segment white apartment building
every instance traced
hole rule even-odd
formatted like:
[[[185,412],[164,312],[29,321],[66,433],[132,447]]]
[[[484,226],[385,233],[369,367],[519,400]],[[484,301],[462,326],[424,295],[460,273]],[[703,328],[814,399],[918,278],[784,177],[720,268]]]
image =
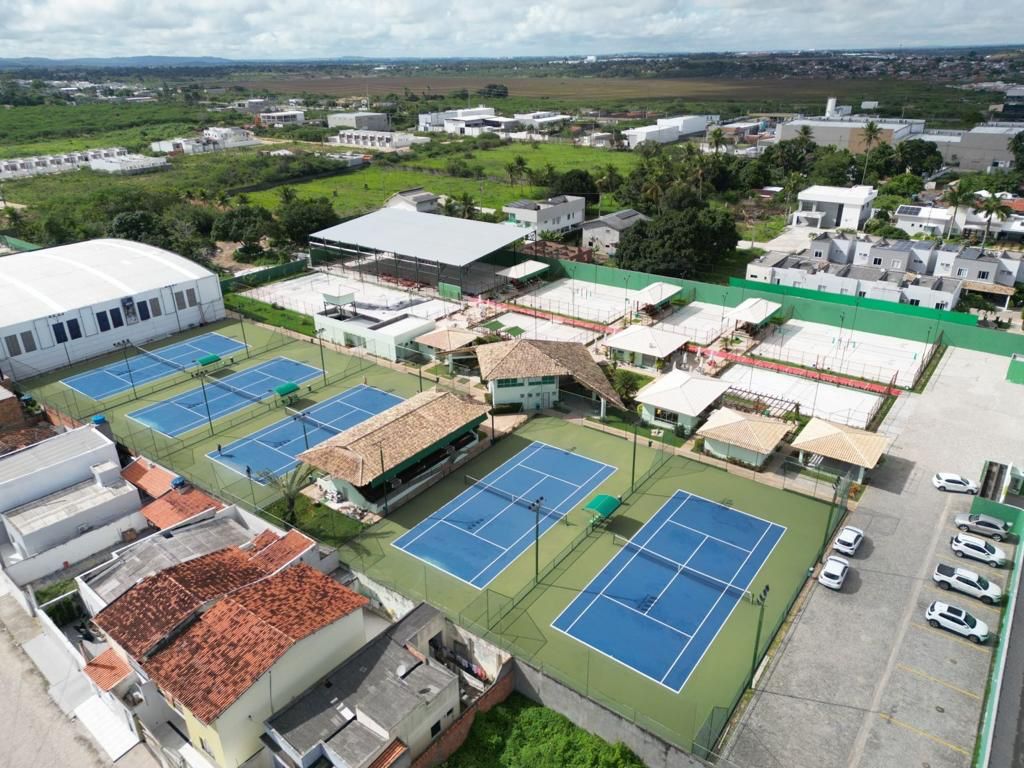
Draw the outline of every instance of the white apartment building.
[[[560,195],[540,201],[520,200],[505,205],[502,209],[507,216],[506,223],[530,229],[538,234],[542,232],[567,232],[580,227],[584,223],[586,202],[585,197]]]
[[[333,128],[346,128],[359,130],[380,131],[390,130],[390,122],[388,114],[380,112],[356,111],[328,114],[327,119],[327,126]]]
[[[872,203],[877,196],[877,192],[872,186],[860,185],[849,188],[820,185],[814,185],[798,193],[798,209],[792,214],[790,223],[794,225],[827,228],[861,229],[871,215]]]
[[[94,171],[116,175],[134,175],[161,170],[166,170],[170,168],[167,158],[146,156],[139,154],[126,154],[114,157],[90,159],[89,164],[90,169]]]
[[[463,121],[475,118],[495,117],[495,109],[481,105],[473,108],[447,110],[436,112],[422,113],[418,114],[417,130],[423,132],[456,132],[446,129],[446,121]],[[456,127],[454,122],[451,127]]]
[[[4,286],[4,299],[0,304],[0,371],[18,380],[116,350],[113,343],[127,341],[137,345],[223,318],[225,311],[218,276],[192,261],[154,246],[116,239],[100,239],[5,256],[0,261],[0,285]]]
[[[221,148],[226,149],[255,145],[260,143],[252,131],[240,127],[226,126],[215,126],[204,129],[202,137],[217,143]]]
[[[327,143],[333,145],[365,148],[385,151],[403,149],[419,143],[428,143],[429,139],[425,137],[420,137],[410,133],[372,130],[349,129],[340,131],[335,135],[327,137]]]
[[[702,134],[712,124],[718,122],[719,115],[685,115],[658,119],[655,125],[641,126],[623,131],[623,135],[629,148],[634,149],[645,141],[662,144],[674,142],[685,136]]]
[[[68,172],[88,166],[91,160],[124,156],[129,154],[126,148],[119,147],[74,151],[60,154],[4,159],[0,159],[0,181],[34,176],[44,174]]]
[[[527,113],[515,113],[512,118],[525,128],[533,130],[553,130],[559,128],[566,123],[572,120],[572,116],[550,111],[535,111]]]
[[[257,114],[257,122],[264,126],[273,126],[297,125],[305,123],[305,115],[303,110],[287,110],[283,111],[261,112]]]

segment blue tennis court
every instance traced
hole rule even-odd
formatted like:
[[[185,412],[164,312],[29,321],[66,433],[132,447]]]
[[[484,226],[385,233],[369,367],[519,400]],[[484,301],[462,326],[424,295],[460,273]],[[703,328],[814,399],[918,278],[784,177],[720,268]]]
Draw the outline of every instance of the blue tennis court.
[[[102,400],[131,389],[133,384],[139,386],[173,374],[194,366],[197,359],[208,355],[215,354],[223,357],[245,349],[245,345],[237,340],[211,332],[171,345],[154,350],[151,355],[137,354],[111,364],[64,379],[61,383],[94,400]]]
[[[551,625],[595,650],[614,659],[674,691],[680,692],[740,600],[749,598],[749,586],[787,529],[768,521],[682,491],[677,491],[609,562]]]
[[[403,398],[367,385],[359,385],[303,411],[310,421],[302,421],[296,415],[288,416],[258,431],[207,454],[209,458],[244,476],[248,466],[255,481],[264,483],[257,477],[264,472],[277,476],[287,473],[298,465],[297,456],[304,451],[357,424],[402,402]]]
[[[209,418],[215,420],[272,396],[274,388],[287,382],[301,383],[321,375],[321,369],[283,357],[277,357],[222,379],[206,377],[206,402],[201,385],[165,401],[159,402],[128,414],[130,418],[166,435],[173,437],[194,429],[208,422],[207,403],[209,408]]]
[[[615,467],[537,441],[514,456],[392,543],[396,547],[479,589],[484,587],[533,544],[536,513],[531,505],[539,500],[541,504],[540,535],[546,532],[615,472]]]

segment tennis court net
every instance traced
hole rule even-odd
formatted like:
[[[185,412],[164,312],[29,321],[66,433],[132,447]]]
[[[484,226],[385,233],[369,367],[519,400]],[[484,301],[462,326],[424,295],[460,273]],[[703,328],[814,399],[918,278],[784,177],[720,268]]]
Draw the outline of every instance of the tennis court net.
[[[206,375],[205,380],[214,386],[224,390],[237,396],[255,403],[261,403],[267,395],[255,394],[239,388],[218,379]]]
[[[155,361],[174,369],[184,372],[189,370],[190,366],[182,364],[164,357],[136,345],[135,349],[147,357]]]
[[[322,430],[332,435],[340,434],[343,430],[321,421],[317,419],[305,412],[302,412],[290,407],[284,408],[288,414],[294,418],[307,424],[313,428]]]
[[[467,486],[491,493],[532,511],[539,511],[544,515],[556,521],[562,519],[563,515],[554,509],[543,504],[542,497],[534,498],[518,495],[466,474],[464,480]]]
[[[635,543],[629,539],[618,534],[613,534],[613,541],[616,545],[647,559],[674,570],[679,575],[690,578],[722,592],[727,592],[741,598],[752,602],[752,594],[747,590],[739,587],[698,570],[691,568],[668,557]]]

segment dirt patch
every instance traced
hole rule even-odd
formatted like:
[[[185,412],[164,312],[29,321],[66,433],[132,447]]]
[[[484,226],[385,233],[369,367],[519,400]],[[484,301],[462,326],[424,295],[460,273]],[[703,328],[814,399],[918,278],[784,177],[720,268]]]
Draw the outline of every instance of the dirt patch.
[[[216,250],[211,259],[212,263],[217,267],[233,274],[253,267],[252,264],[240,262],[235,260],[234,255],[242,244],[224,241],[216,241]]]

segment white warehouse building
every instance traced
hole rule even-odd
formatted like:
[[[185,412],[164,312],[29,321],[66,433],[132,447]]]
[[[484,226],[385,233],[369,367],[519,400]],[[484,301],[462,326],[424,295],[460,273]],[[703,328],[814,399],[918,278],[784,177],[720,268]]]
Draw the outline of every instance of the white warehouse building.
[[[153,246],[117,239],[101,239],[8,255],[0,260],[0,372],[17,380],[114,351],[114,343],[125,341],[138,345],[224,318],[225,310],[219,280],[212,272],[178,255]]]

